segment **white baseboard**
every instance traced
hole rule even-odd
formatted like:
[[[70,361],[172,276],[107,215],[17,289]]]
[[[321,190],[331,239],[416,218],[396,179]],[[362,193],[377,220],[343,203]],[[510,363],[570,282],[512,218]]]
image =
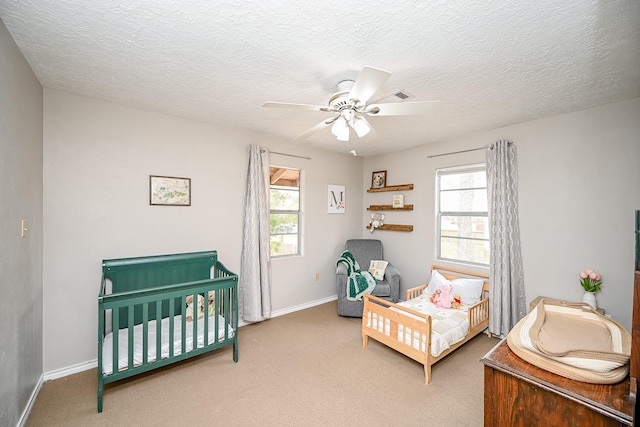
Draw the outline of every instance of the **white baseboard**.
[[[17,424],[18,427],[23,427],[26,423],[29,415],[35,403],[38,394],[44,382],[43,375],[41,375],[32,393],[22,414]]]
[[[329,297],[303,304],[272,312],[272,318],[281,316],[287,314],[302,310],[326,303],[332,301],[337,300],[337,295]]]
[[[42,383],[48,381],[64,377],[91,369],[97,367],[97,359],[91,360],[67,367],[44,373],[41,378],[37,388],[31,398],[35,401],[35,397],[40,388]],[[303,304],[272,312],[272,318],[277,317],[326,303],[332,301],[337,300],[337,295]],[[241,320],[239,322],[239,327],[240,327],[250,324]],[[30,401],[29,411],[32,403]],[[25,411],[27,415],[29,413]]]
[[[67,367],[48,372],[44,374],[44,382],[68,376],[77,373],[85,371],[97,367],[97,359],[92,360]]]

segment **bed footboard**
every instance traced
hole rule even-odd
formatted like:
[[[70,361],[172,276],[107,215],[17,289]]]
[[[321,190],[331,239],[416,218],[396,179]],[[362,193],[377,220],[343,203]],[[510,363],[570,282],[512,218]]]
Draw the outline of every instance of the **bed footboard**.
[[[423,364],[425,368],[426,383],[430,382],[431,371],[429,362],[431,343],[431,317],[427,315],[365,293],[362,326],[363,348],[366,348],[370,337]]]

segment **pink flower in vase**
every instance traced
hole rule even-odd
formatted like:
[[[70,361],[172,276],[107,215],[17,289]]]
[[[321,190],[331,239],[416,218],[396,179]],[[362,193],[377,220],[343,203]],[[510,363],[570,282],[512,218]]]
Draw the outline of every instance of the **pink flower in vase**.
[[[602,279],[600,274],[591,269],[588,269],[579,273],[580,279],[581,277],[580,283],[586,292],[596,292],[601,290]]]

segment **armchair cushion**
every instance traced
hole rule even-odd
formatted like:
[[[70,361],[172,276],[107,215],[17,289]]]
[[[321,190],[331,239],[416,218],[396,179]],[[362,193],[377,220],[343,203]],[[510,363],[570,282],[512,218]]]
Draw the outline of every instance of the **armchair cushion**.
[[[385,271],[388,264],[388,262],[387,261],[379,260],[371,260],[371,263],[368,270],[377,280],[383,280]]]

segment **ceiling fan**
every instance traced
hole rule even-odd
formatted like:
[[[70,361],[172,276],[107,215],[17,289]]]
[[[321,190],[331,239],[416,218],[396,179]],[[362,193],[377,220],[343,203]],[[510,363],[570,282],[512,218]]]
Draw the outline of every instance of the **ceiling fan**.
[[[390,72],[371,67],[364,67],[360,72],[356,80],[344,80],[339,82],[337,86],[338,91],[330,98],[327,106],[278,102],[266,102],[262,107],[288,108],[310,110],[335,113],[334,117],[324,120],[300,135],[293,139],[293,141],[300,141],[318,132],[331,125],[331,131],[339,141],[349,141],[352,129],[359,138],[365,137],[373,128],[365,116],[385,116],[420,115],[428,113],[439,101],[379,103],[366,104],[369,100],[382,86],[390,76]]]

